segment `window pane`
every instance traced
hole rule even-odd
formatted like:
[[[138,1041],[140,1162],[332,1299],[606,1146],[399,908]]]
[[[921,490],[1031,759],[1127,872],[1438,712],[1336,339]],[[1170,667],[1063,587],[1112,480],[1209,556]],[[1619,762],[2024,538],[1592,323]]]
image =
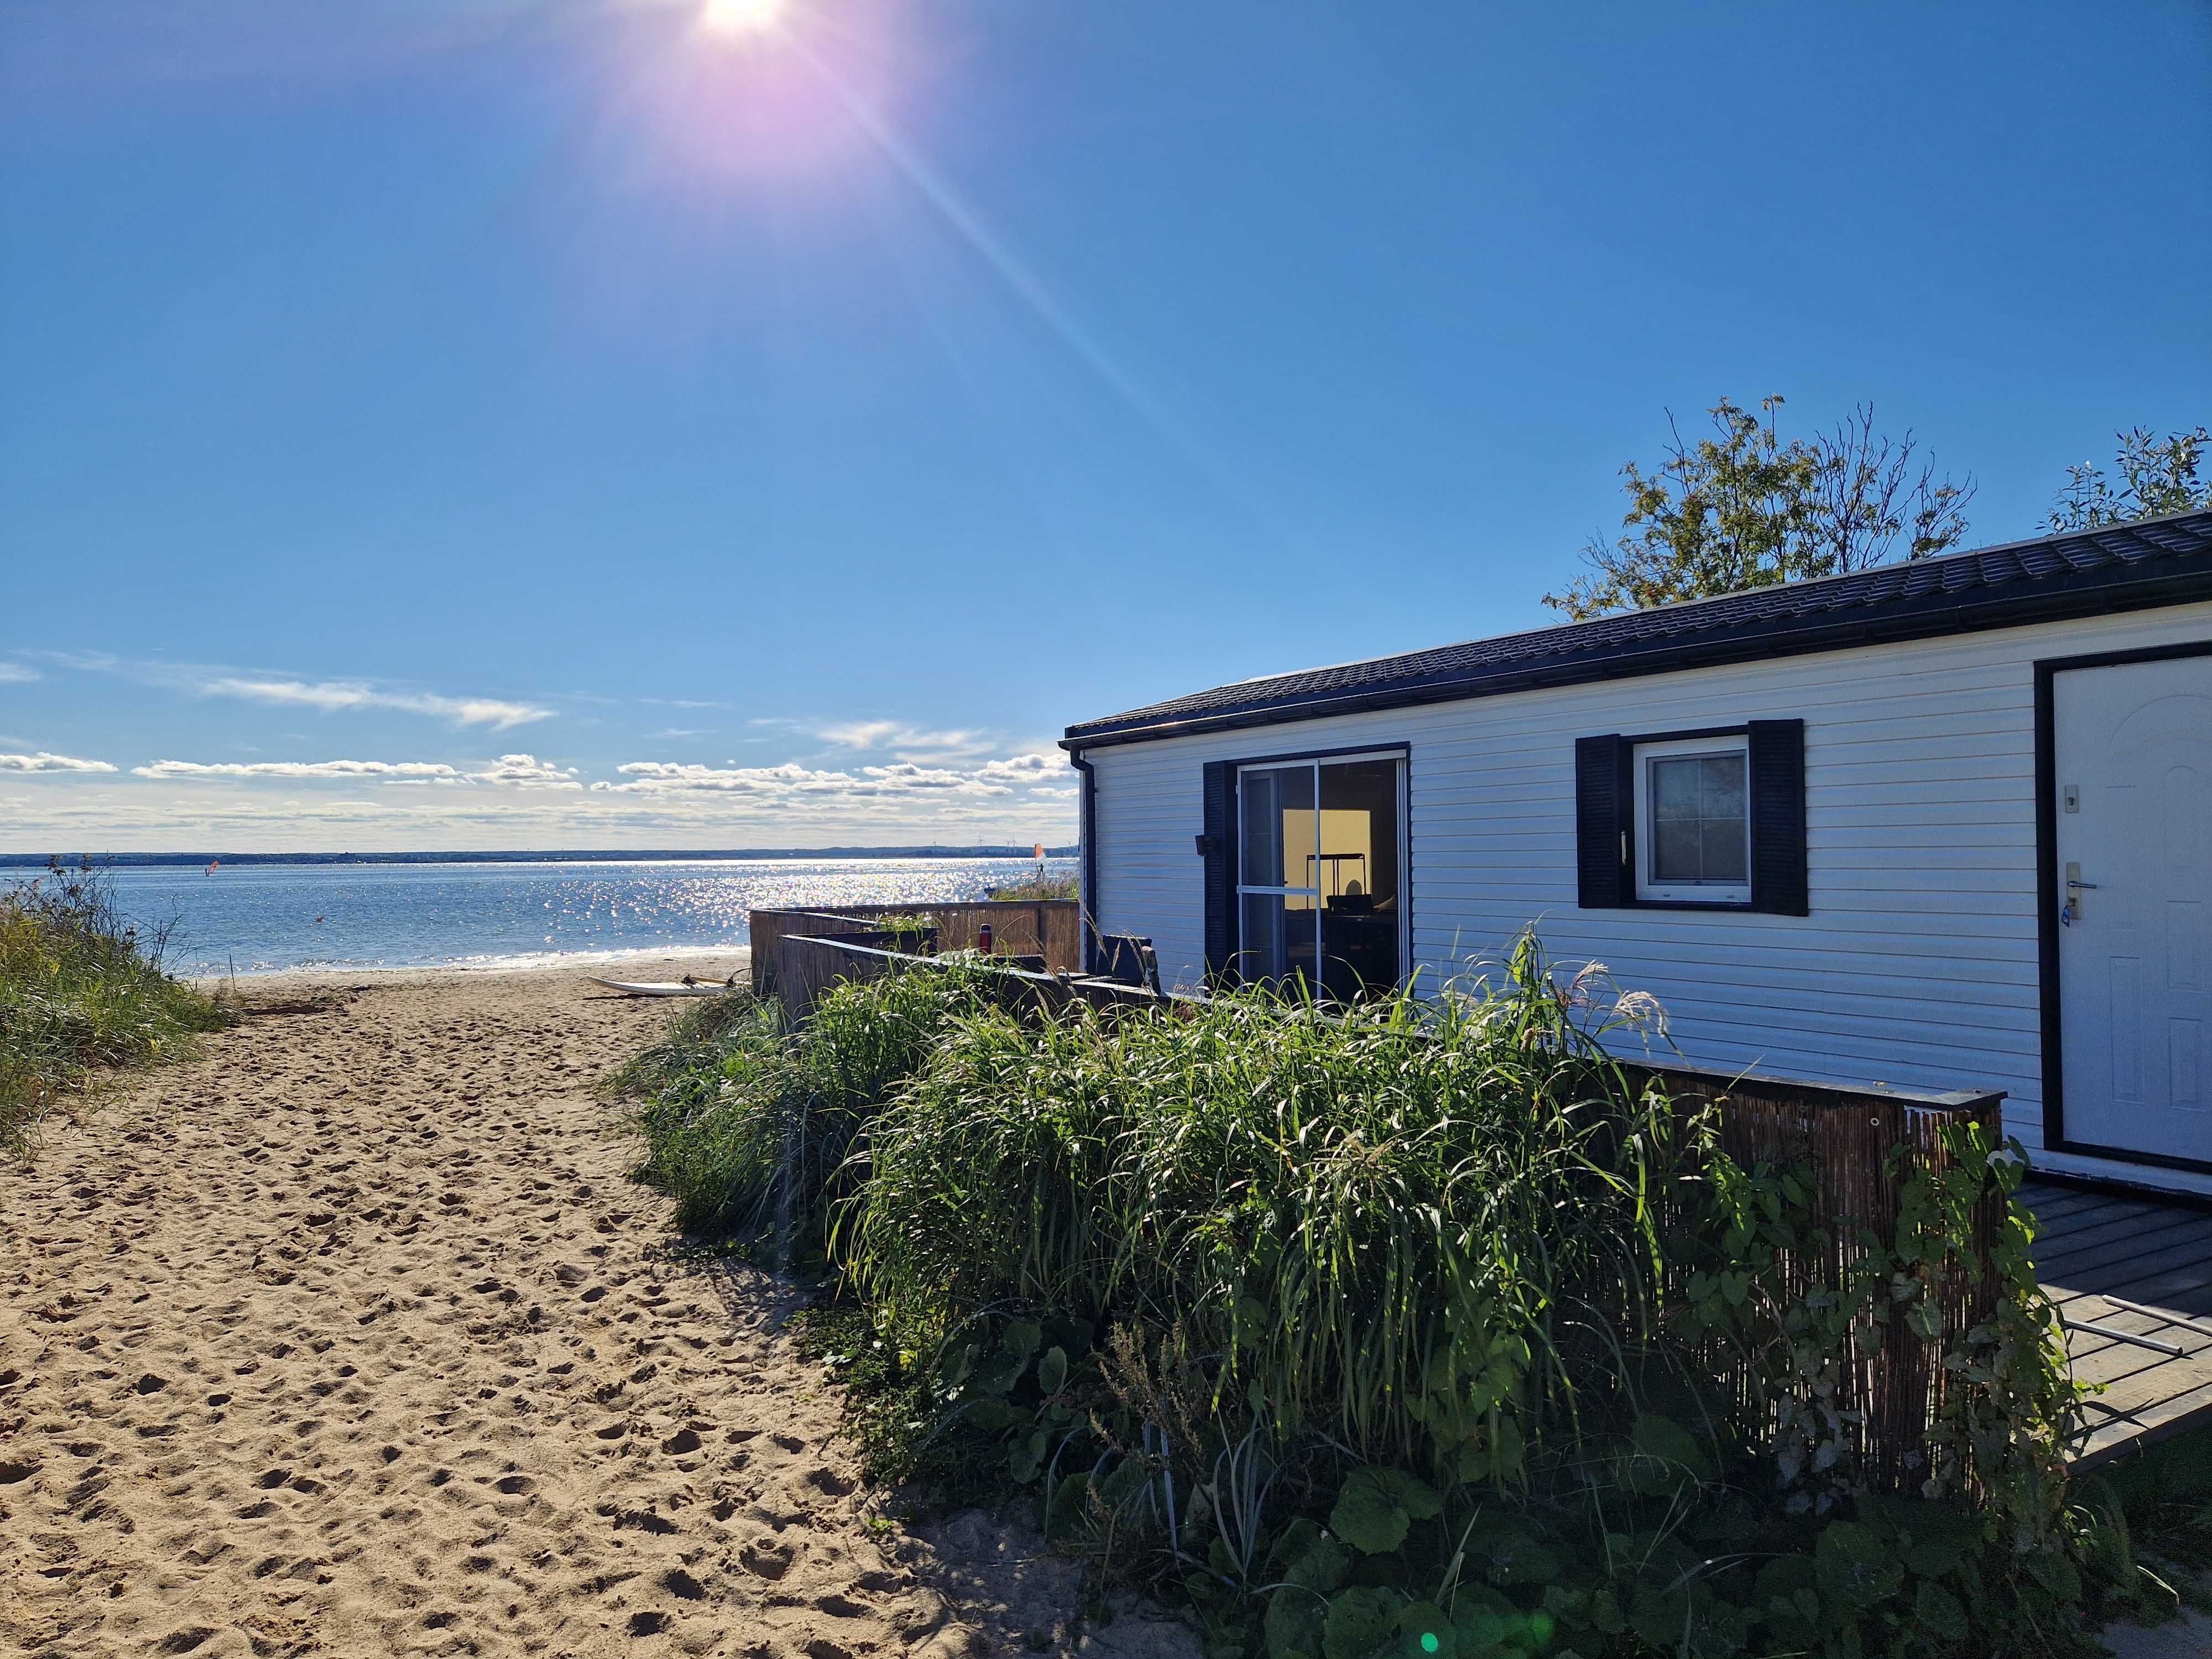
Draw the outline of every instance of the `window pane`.
[[[1662,822],[1694,819],[1698,816],[1702,765],[1697,757],[1655,760],[1650,765],[1650,790],[1654,817]]]
[[[1718,820],[1707,819],[1702,823],[1702,875],[1705,882],[1743,884],[1748,880],[1745,825],[1740,817]]]
[[[1695,820],[1685,823],[1660,822],[1654,828],[1651,867],[1651,880],[1662,884],[1695,884],[1701,879],[1702,864],[1699,827]]]
[[[1659,886],[1742,886],[1747,883],[1747,757],[1741,750],[1652,757],[1645,762],[1646,799],[1640,809],[1649,813],[1650,882]]]
[[[1242,846],[1238,878],[1241,886],[1313,885],[1316,874],[1315,769],[1310,764],[1243,772],[1238,780]]]
[[[1310,908],[1293,908],[1283,896],[1245,894],[1241,901],[1243,931],[1237,971],[1247,982],[1284,981],[1296,975],[1310,981],[1315,963],[1316,913]]]
[[[1742,819],[1745,812],[1745,781],[1746,757],[1739,753],[1706,757],[1700,767],[1702,788],[1699,816],[1707,819]]]
[[[1279,773],[1261,771],[1243,772],[1238,781],[1238,797],[1242,823],[1242,848],[1237,874],[1240,884],[1263,886],[1281,885],[1282,850]]]
[[[1284,971],[1285,911],[1280,896],[1247,894],[1242,899],[1241,951],[1237,965],[1239,975],[1249,981],[1279,977]]]
[[[1395,759],[1321,764],[1320,803],[1322,986],[1328,995],[1345,1000],[1395,987],[1403,973],[1400,953],[1402,901],[1400,864],[1400,800],[1401,763]]]

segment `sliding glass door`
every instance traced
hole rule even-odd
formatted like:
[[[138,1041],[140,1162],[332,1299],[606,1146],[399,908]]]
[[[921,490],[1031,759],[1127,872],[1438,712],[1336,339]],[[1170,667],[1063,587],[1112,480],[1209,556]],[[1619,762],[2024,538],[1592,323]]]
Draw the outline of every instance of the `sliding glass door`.
[[[1244,767],[1238,775],[1240,972],[1247,981],[1287,981],[1295,977],[1323,995],[1345,1000],[1395,986],[1404,975],[1403,814],[1404,763],[1398,755],[1380,755]]]

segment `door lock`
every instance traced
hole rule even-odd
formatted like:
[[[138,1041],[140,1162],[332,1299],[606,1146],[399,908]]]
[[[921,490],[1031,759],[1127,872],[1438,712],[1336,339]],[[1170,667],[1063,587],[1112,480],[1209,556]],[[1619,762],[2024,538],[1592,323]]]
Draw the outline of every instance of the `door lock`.
[[[2081,866],[2077,862],[2069,862],[2065,866],[2065,883],[2067,896],[2059,915],[2062,925],[2069,926],[2082,918],[2083,914],[2080,895],[2086,890],[2096,890],[2097,884],[2082,881],[2080,878]]]

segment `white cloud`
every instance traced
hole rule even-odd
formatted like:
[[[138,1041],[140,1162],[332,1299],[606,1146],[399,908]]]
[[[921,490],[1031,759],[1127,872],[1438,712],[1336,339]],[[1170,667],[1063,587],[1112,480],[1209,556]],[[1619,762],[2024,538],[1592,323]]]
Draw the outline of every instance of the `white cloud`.
[[[362,780],[422,785],[484,784],[506,787],[580,790],[583,787],[574,768],[561,768],[527,754],[507,754],[471,771],[447,763],[421,762],[397,763],[347,759],[310,762],[204,763],[168,760],[132,769],[136,776],[157,781],[210,780],[287,781]]]
[[[179,777],[163,781],[84,779],[61,788],[0,781],[0,812],[16,842],[155,851],[216,843],[242,850],[412,850],[443,847],[603,848],[635,846],[711,848],[909,844],[929,842],[1055,842],[1073,839],[1073,805],[1017,794],[909,788],[849,774],[794,789],[790,780],[744,788],[659,786],[647,791],[519,789],[473,786],[460,779],[342,778],[331,781]]]
[[[1019,784],[1040,784],[1064,775],[1069,767],[1066,757],[1057,753],[1025,753],[1007,759],[990,762],[980,769],[977,775],[987,780]]]
[[[971,729],[928,730],[888,720],[811,726],[802,728],[837,746],[867,751],[889,751],[903,760],[923,762],[968,758],[988,752],[993,745],[989,737]]]
[[[24,665],[10,661],[0,661],[0,684],[22,684],[38,680],[40,677],[36,671]]]
[[[204,693],[285,705],[310,707],[327,712],[362,708],[383,708],[423,714],[448,719],[461,726],[483,725],[500,730],[552,717],[556,711],[538,705],[491,698],[457,698],[432,694],[380,690],[358,682],[321,682],[222,677],[198,682],[195,688]]]
[[[670,763],[629,763],[617,769],[628,782],[594,782],[595,793],[651,794],[714,793],[754,797],[764,802],[814,798],[860,801],[918,798],[941,792],[990,797],[1010,793],[1001,785],[980,780],[971,775],[921,767],[910,763],[861,769],[860,772],[811,769],[793,763],[765,768],[718,768]]]
[[[508,754],[483,769],[466,774],[467,781],[507,787],[580,790],[584,787],[574,768],[561,768],[550,763],[542,763],[531,754]]]
[[[0,753],[0,772],[32,773],[113,773],[117,769],[106,763],[54,754],[42,750],[33,753]]]
[[[343,759],[321,762],[222,763],[207,763],[168,760],[132,769],[134,775],[149,779],[228,778],[294,780],[342,778],[356,779],[459,780],[462,775],[451,765],[428,763],[392,763]]]

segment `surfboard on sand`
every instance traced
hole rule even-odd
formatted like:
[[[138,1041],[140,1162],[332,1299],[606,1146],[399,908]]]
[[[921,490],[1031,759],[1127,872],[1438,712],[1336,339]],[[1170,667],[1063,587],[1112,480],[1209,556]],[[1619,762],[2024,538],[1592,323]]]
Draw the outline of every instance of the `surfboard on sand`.
[[[593,975],[586,975],[587,981],[611,990],[635,997],[681,997],[713,996],[736,988],[736,977],[733,974],[726,981],[698,981],[689,977],[678,981],[620,981]]]

